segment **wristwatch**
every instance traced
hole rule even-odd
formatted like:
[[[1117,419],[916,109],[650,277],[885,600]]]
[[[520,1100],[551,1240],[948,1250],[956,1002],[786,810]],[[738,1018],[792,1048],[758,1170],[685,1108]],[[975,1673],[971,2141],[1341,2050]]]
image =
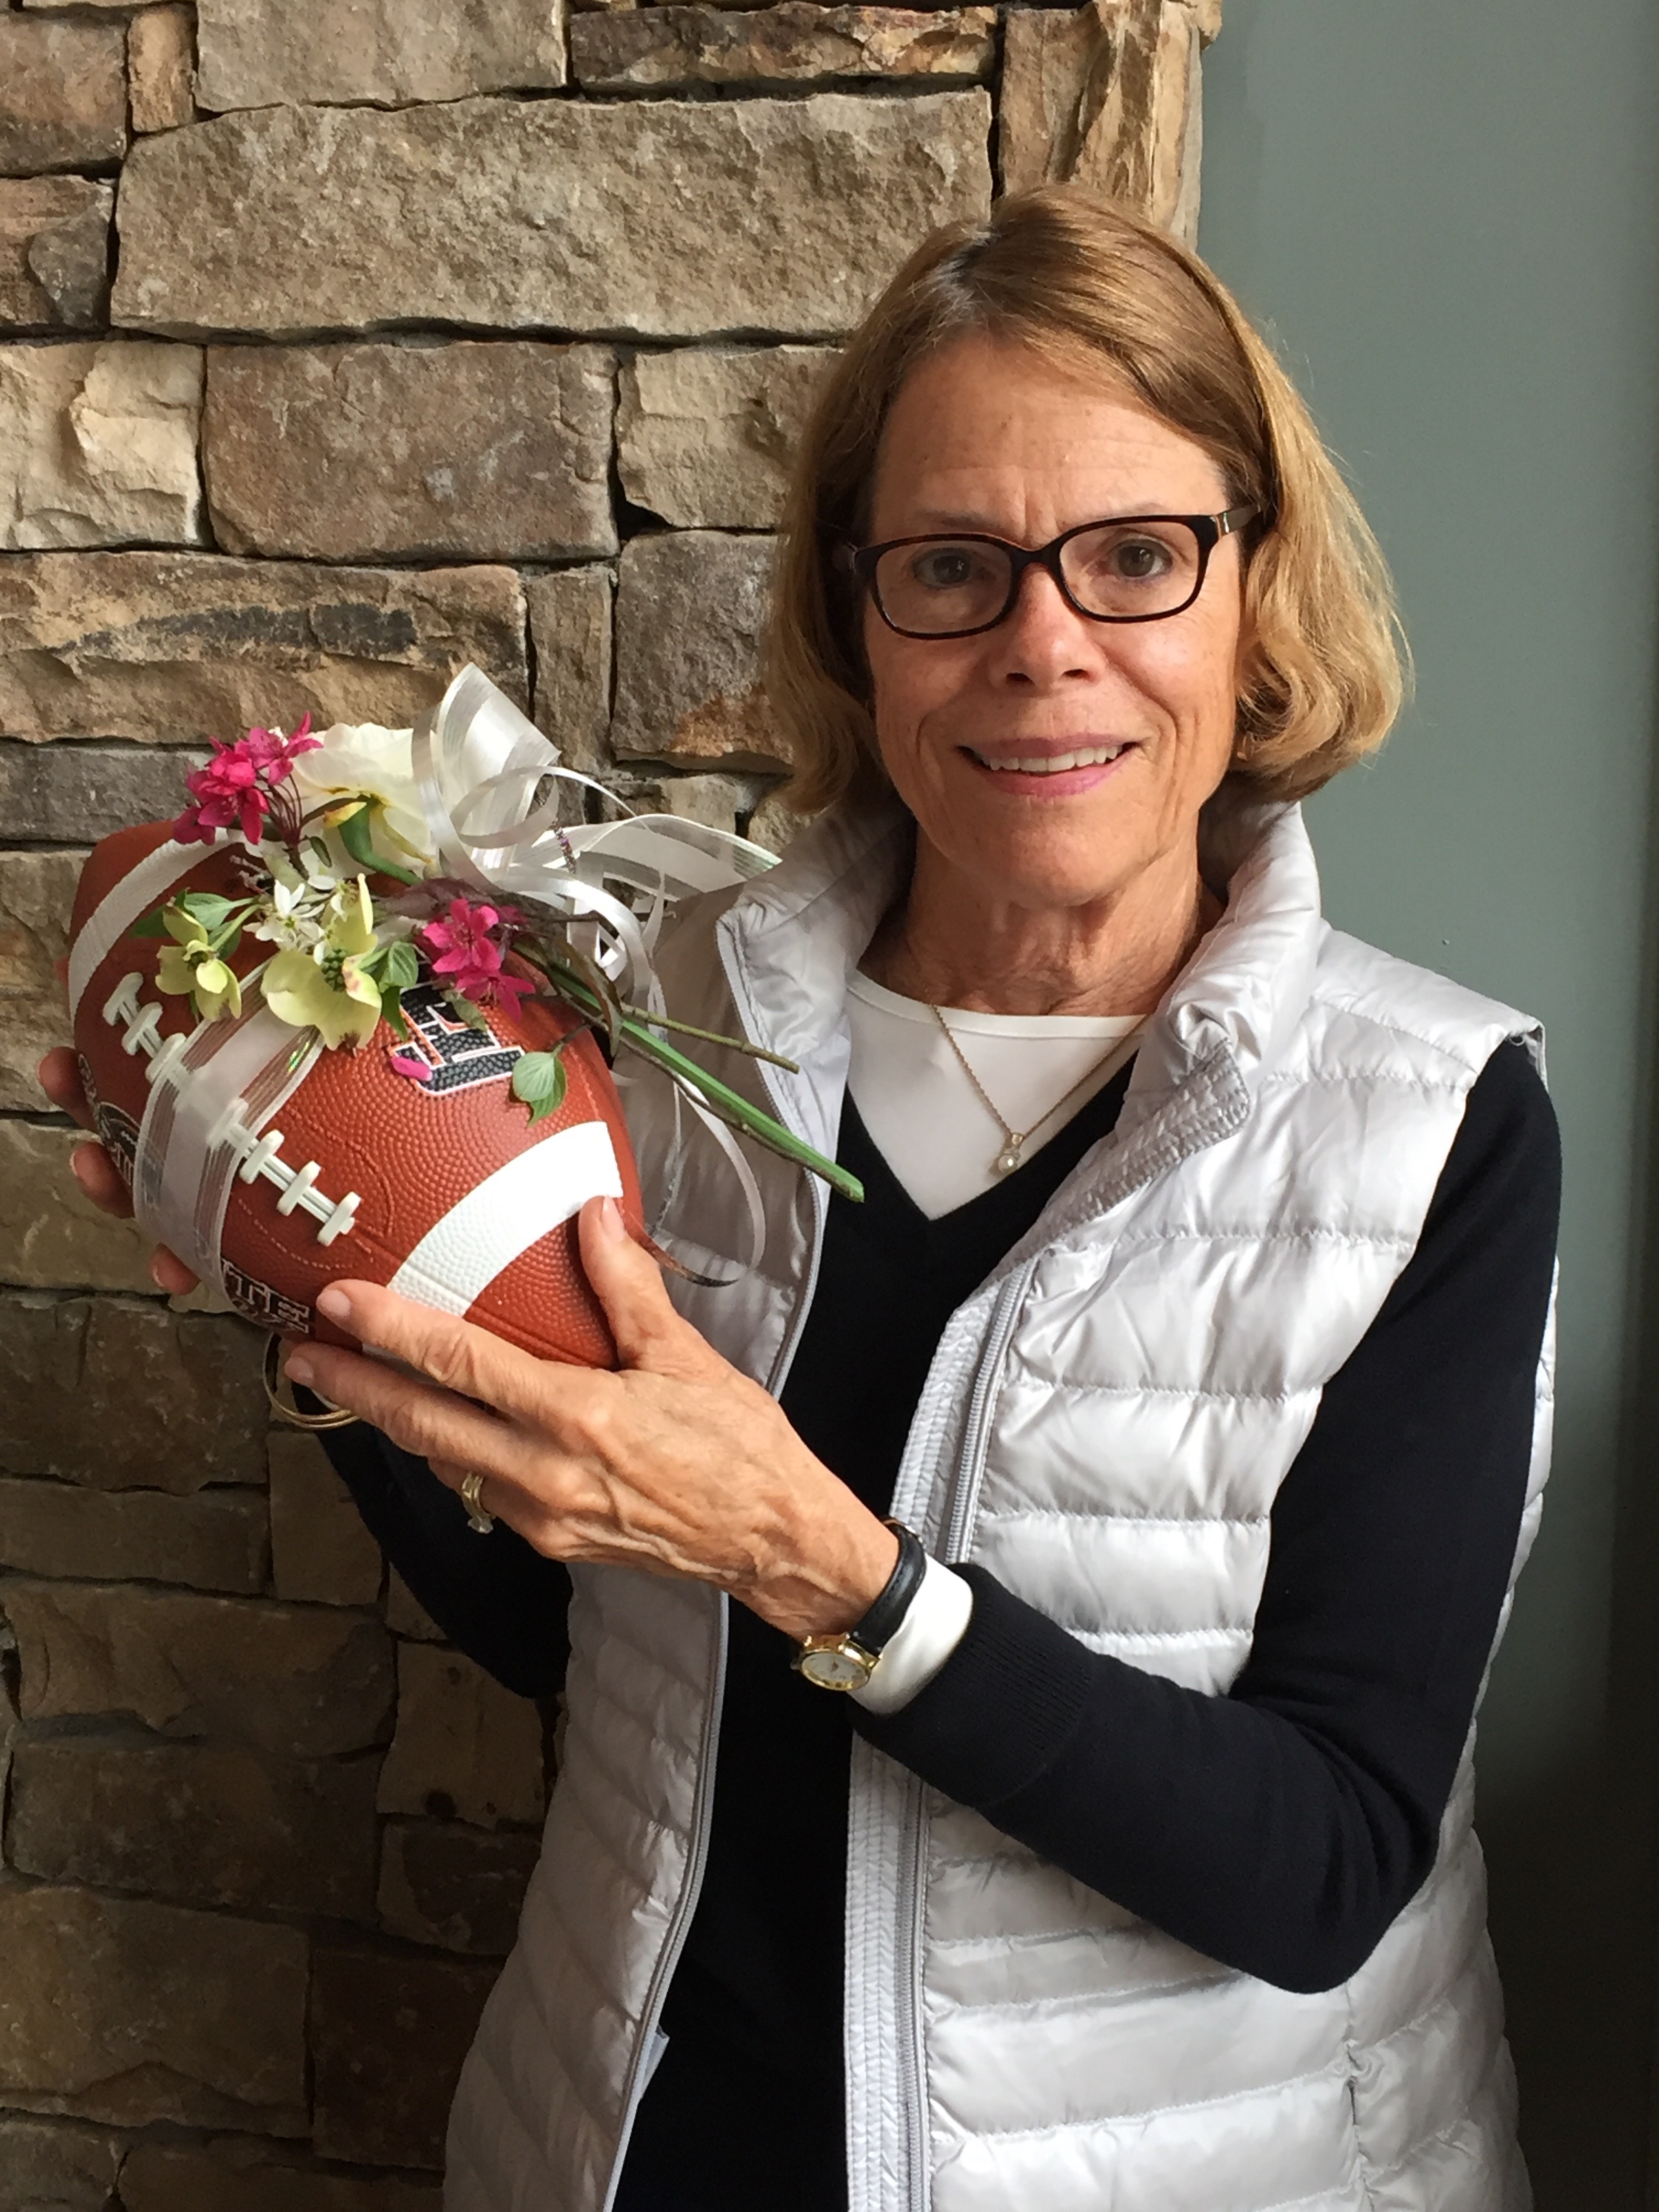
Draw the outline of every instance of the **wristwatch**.
[[[899,1557],[886,1584],[860,1620],[849,1632],[810,1636],[802,1641],[792,1664],[810,1682],[826,1690],[845,1692],[860,1688],[869,1680],[884,1650],[900,1628],[926,1571],[927,1557],[915,1534],[895,1520],[883,1522],[899,1540]]]

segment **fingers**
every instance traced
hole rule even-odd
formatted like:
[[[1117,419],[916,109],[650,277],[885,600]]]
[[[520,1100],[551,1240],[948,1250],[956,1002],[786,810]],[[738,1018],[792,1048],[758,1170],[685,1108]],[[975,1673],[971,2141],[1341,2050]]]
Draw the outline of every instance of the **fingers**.
[[[606,1197],[586,1201],[578,1220],[580,1253],[588,1279],[607,1316],[623,1366],[694,1376],[721,1364],[703,1340],[672,1307],[658,1265],[628,1236],[615,1200]]]
[[[94,1119],[85,1095],[76,1056],[71,1048],[61,1046],[47,1053],[39,1064],[36,1079],[51,1103],[87,1128],[94,1127]]]
[[[331,1284],[318,1296],[318,1308],[328,1319],[357,1336],[364,1345],[388,1352],[447,1389],[509,1414],[546,1413],[544,1364],[486,1331],[376,1285],[354,1280]]]
[[[457,1487],[462,1473],[472,1469],[513,1480],[524,1447],[516,1431],[489,1412],[429,1382],[403,1374],[381,1362],[337,1347],[308,1342],[289,1352],[285,1369],[291,1382],[314,1389],[333,1404],[356,1413],[414,1455],[450,1467]]]
[[[151,1256],[150,1273],[159,1288],[171,1295],[183,1296],[198,1287],[200,1279],[166,1247],[159,1245]]]
[[[100,1210],[119,1218],[131,1218],[133,1208],[128,1187],[112,1158],[100,1144],[90,1143],[77,1146],[70,1158],[70,1170],[84,1194]]]

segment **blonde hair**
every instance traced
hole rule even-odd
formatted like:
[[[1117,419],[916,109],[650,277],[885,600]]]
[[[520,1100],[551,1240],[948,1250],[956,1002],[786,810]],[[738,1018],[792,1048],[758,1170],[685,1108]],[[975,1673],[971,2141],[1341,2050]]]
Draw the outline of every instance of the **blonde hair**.
[[[1073,370],[1109,368],[1152,411],[1206,450],[1224,477],[1230,503],[1258,510],[1243,538],[1248,648],[1242,672],[1230,784],[1261,799],[1300,799],[1381,744],[1401,704],[1406,676],[1391,585],[1380,550],[1293,386],[1222,283],[1179,242],[1124,208],[1074,188],[1054,185],[1006,197],[985,221],[938,231],[908,259],[843,351],[823,388],[798,458],[786,514],[768,649],[767,690],[792,746],[796,774],[785,796],[803,812],[884,784],[861,641],[861,592],[842,563],[842,549],[862,541],[883,427],[902,383],[924,357],[963,335],[986,335],[1027,344]]]

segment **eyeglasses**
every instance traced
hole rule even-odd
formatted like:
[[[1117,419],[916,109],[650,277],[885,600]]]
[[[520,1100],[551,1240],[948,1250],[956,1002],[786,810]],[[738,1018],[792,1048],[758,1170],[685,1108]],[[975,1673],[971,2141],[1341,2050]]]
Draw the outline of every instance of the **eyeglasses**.
[[[1088,619],[1115,623],[1166,619],[1191,607],[1202,589],[1211,555],[1223,537],[1237,534],[1258,512],[1246,504],[1214,516],[1126,516],[1081,524],[1034,550],[978,533],[908,537],[852,550],[846,556],[889,628],[906,637],[942,639],[975,635],[1000,625],[1016,604],[1026,570],[1036,565],[1050,574],[1071,608]]]

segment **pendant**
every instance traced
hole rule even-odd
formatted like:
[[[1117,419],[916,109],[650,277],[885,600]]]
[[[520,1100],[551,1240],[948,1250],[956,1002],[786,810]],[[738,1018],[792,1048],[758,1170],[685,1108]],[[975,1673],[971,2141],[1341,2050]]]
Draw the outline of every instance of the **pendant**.
[[[1022,1137],[1012,1133],[1007,1142],[996,1157],[994,1164],[994,1170],[999,1176],[1005,1176],[1017,1171],[1021,1164]]]

